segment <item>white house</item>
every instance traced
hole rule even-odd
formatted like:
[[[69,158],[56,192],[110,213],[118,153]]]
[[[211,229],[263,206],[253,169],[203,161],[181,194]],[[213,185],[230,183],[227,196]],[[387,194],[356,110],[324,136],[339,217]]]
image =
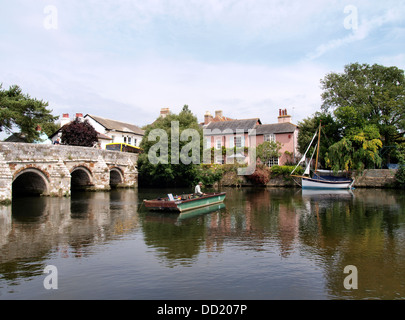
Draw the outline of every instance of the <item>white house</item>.
[[[144,135],[144,130],[135,125],[119,121],[108,119],[94,115],[86,114],[83,118],[83,114],[77,112],[75,117],[83,120],[87,120],[94,128],[98,133],[98,138],[100,146],[104,150],[107,143],[126,143],[135,146],[139,146]],[[61,120],[61,127],[62,127],[72,121],[69,116],[69,114],[63,114]],[[50,138],[54,143],[61,135],[61,130],[56,131]]]

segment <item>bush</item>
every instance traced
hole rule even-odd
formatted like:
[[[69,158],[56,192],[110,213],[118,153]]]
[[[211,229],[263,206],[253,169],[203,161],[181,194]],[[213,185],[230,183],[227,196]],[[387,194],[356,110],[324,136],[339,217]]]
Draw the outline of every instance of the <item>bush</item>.
[[[224,173],[220,165],[202,164],[198,170],[197,179],[197,180],[202,182],[205,185],[212,185],[215,183],[220,181]]]
[[[289,177],[292,171],[294,170],[295,166],[283,166],[275,165],[270,168],[270,171],[271,177],[278,177],[280,176],[285,177]],[[295,171],[294,174],[300,175],[304,171],[302,167],[298,167]]]
[[[260,185],[264,185],[268,183],[270,180],[270,172],[268,168],[264,166],[257,166],[254,173],[251,175],[246,178],[254,184]]]
[[[399,167],[395,176],[397,182],[401,188],[405,188],[405,165],[403,162]]]

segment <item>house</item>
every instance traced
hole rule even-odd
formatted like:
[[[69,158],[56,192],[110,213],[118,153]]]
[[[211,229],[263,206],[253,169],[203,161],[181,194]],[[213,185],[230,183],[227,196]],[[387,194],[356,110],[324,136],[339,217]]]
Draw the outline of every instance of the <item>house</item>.
[[[207,125],[212,122],[217,122],[228,121],[235,120],[228,117],[223,116],[223,111],[221,110],[216,110],[215,113],[215,117],[213,117],[209,111],[206,111],[205,115],[204,116],[204,123],[202,124],[203,126]]]
[[[139,147],[142,139],[144,135],[144,130],[135,125],[123,122],[108,119],[97,116],[86,114],[83,119],[90,121],[89,122],[96,130],[99,133],[110,138],[112,143],[126,143],[135,146]],[[104,148],[103,145],[100,147]]]
[[[236,154],[225,155],[219,151],[215,152],[214,163],[233,163],[236,158],[249,163],[245,148],[256,147],[266,141],[279,141],[282,147],[280,151],[281,157],[272,159],[266,165],[283,165],[289,162],[294,162],[296,157],[298,157],[297,143],[298,131],[298,126],[291,123],[291,116],[287,114],[287,110],[279,109],[278,123],[270,124],[262,124],[259,118],[235,120],[227,120],[231,118],[223,117],[222,112],[216,112],[216,117],[210,117],[210,113],[206,112],[204,119],[203,131],[204,133],[204,149],[214,148],[214,150],[230,149],[236,147]]]
[[[135,125],[119,121],[108,119],[93,115],[87,114],[83,117],[82,113],[76,113],[75,117],[83,121],[87,120],[94,128],[97,131],[99,144],[102,149],[105,149],[105,145],[108,143],[126,143],[135,146],[139,146],[144,134],[144,130]],[[61,128],[72,121],[67,113],[62,115],[61,122]],[[49,138],[54,142],[61,137],[61,129],[60,129]]]
[[[50,144],[52,143],[49,137],[42,130],[41,126],[37,124],[36,131],[40,132],[39,133],[39,137],[32,143],[41,144]],[[4,142],[10,142],[27,143],[28,141],[25,134],[20,132],[21,133],[14,133],[4,140]]]
[[[265,141],[273,141],[280,142],[281,146],[282,146],[280,150],[281,156],[278,158],[271,159],[268,164],[269,166],[276,165],[284,165],[287,163],[291,163],[295,162],[299,155],[298,148],[298,133],[299,129],[297,125],[291,123],[291,116],[287,114],[287,109],[279,109],[278,123],[269,124],[265,124],[261,125],[256,128],[256,140],[257,146]]]
[[[257,127],[261,125],[261,122],[259,118],[253,118],[251,119],[219,121],[213,121],[203,126],[204,140],[204,149],[214,148],[214,150],[218,150],[234,148],[236,147],[237,154],[224,155],[220,152],[216,152],[214,158],[214,163],[233,163],[236,156],[249,163],[248,159],[245,155],[245,147],[254,147],[257,145],[255,141],[255,137],[248,134]]]

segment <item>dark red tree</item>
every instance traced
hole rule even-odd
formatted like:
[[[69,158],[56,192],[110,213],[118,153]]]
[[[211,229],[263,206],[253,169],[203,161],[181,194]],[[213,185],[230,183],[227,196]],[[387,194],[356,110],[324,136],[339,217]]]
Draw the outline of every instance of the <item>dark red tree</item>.
[[[97,132],[91,124],[87,120],[81,121],[77,118],[69,124],[62,126],[62,130],[61,143],[69,145],[80,146],[93,147],[98,140],[97,136]]]

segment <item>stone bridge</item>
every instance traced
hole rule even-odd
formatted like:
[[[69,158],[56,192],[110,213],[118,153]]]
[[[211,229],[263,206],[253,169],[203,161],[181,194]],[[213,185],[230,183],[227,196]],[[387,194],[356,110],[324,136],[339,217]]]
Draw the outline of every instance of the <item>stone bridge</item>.
[[[137,164],[138,154],[104,150],[92,148],[72,146],[0,142],[0,203],[9,203],[13,195],[22,194],[31,194],[51,196],[70,196],[72,189],[108,190],[112,187],[137,187],[138,177]]]

